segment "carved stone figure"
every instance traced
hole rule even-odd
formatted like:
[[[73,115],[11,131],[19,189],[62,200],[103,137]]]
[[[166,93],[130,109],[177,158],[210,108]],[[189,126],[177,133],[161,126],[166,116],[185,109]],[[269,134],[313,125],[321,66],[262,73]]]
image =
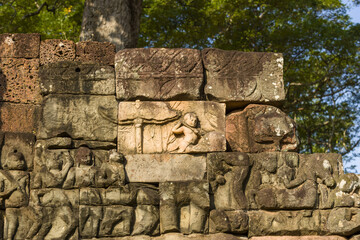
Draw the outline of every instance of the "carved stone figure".
[[[78,204],[78,194],[76,191],[70,190],[70,192],[66,192],[66,190],[55,188],[52,189],[43,189],[33,190],[31,193],[31,205],[35,208],[39,209],[41,218],[41,226],[36,235],[36,239],[52,239],[56,240],[69,239],[74,233],[78,225],[78,213],[76,209]]]
[[[96,176],[98,172],[98,168],[94,164],[94,156],[92,152],[88,147],[83,146],[76,149],[75,154],[75,159],[76,165],[70,169],[66,179],[64,183],[64,189],[72,188],[76,188],[96,186]]]
[[[186,113],[183,118],[183,121],[179,121],[171,130],[174,135],[174,137],[169,139],[168,146],[168,151],[171,152],[176,152],[183,153],[189,145],[195,145],[200,137],[200,132],[197,128],[198,123],[198,119],[195,113]]]
[[[245,190],[246,180],[248,176],[251,165],[248,155],[244,153],[212,153],[208,155],[208,178],[214,197],[215,209],[230,210],[247,209],[247,200],[245,196]]]
[[[65,180],[70,169],[73,165],[73,160],[68,151],[61,151],[60,153],[56,151],[48,151],[44,154],[45,156],[45,166],[42,166],[40,170],[35,174],[34,179],[32,183],[32,188],[61,188]]]
[[[201,182],[170,182],[160,183],[160,229],[161,233],[175,232],[192,233],[201,233],[205,231],[205,224],[208,218],[210,203],[208,191],[208,183],[199,181]]]
[[[97,186],[100,187],[110,187],[108,186],[117,187],[124,186],[126,182],[125,167],[124,168],[125,160],[125,159],[123,155],[119,153],[115,150],[110,150],[109,153],[109,161],[107,162],[103,162],[100,168],[100,173],[98,177],[97,178]]]

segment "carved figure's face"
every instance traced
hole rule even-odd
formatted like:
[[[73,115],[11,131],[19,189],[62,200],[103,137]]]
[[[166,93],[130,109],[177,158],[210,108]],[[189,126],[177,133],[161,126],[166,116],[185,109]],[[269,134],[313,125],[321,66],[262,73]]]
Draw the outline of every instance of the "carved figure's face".
[[[81,147],[76,151],[75,156],[77,162],[82,165],[86,165],[91,166],[93,163],[93,155],[90,149],[86,147]]]
[[[24,157],[22,153],[17,151],[18,150],[14,150],[10,152],[9,152],[7,156],[6,164],[8,169],[11,170],[25,170],[26,166],[26,163]]]
[[[62,166],[62,162],[60,158],[62,156],[60,155],[55,154],[57,153],[52,153],[46,161],[46,165],[49,170],[61,170]]]
[[[124,156],[121,154],[115,151],[111,151],[109,157],[109,161],[112,162],[123,163],[124,161]]]
[[[195,115],[197,114],[191,113],[186,113],[184,117],[184,122],[191,127],[196,127],[198,120],[197,116]]]

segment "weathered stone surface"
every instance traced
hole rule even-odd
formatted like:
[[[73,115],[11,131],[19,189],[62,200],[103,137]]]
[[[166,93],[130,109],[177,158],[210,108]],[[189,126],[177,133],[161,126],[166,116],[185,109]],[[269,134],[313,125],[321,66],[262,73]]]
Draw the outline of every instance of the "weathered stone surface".
[[[146,205],[138,205],[135,210],[135,222],[133,228],[132,235],[154,235],[159,234],[159,210],[158,206]]]
[[[360,240],[360,235],[356,235],[352,237],[351,236],[350,240]]]
[[[326,227],[328,231],[332,234],[348,236],[359,233],[360,231],[360,208],[336,208],[331,210],[329,216],[327,220]]]
[[[1,103],[0,104],[0,130],[3,132],[10,132],[31,133],[35,133],[37,127],[38,121],[40,118],[40,107],[36,105],[28,104]]]
[[[206,157],[202,155],[176,154],[139,154],[135,155],[125,155],[127,162],[125,167],[127,176],[130,182],[155,182],[178,181],[204,180],[206,171]]]
[[[77,61],[86,62],[90,62],[110,65],[114,66],[115,52],[115,45],[111,43],[107,42],[106,42],[85,41],[76,43],[76,56],[75,60]]]
[[[271,53],[227,51],[218,49],[203,49],[202,56],[207,78],[207,83],[205,87],[205,94],[209,100],[215,100],[227,103],[227,107],[231,108],[241,106],[251,103],[259,102],[270,104],[285,100],[285,95],[283,79],[283,59],[282,54],[275,53]]]
[[[1,153],[1,166],[3,167],[7,165],[7,161],[12,158],[13,154],[18,155],[25,160],[26,166],[26,170],[32,170],[33,166],[34,152],[35,139],[35,135],[28,133],[5,133],[4,144],[4,145],[1,144],[0,146],[2,146]]]
[[[160,229],[161,233],[176,232],[181,232],[186,234],[195,233],[203,233],[207,231],[206,223],[208,218],[210,204],[209,193],[209,186],[207,182],[204,181],[192,182],[165,182],[159,184],[160,198]]]
[[[295,235],[324,235],[327,233],[325,230],[322,222],[327,220],[328,212],[315,211],[309,210],[304,210],[300,211],[287,211],[275,212],[257,211],[253,211],[249,212],[249,230],[248,237],[259,236],[267,236],[274,235],[278,236]]]
[[[245,195],[245,187],[251,165],[248,155],[244,153],[233,153],[225,152],[223,153],[210,153],[207,155],[208,169],[208,180],[210,184],[212,193],[214,194],[214,205],[216,209],[227,210],[248,209],[248,204]]]
[[[236,111],[229,114],[226,118],[226,138],[230,146],[232,151],[247,152],[254,153],[268,151],[295,151],[298,146],[298,140],[296,134],[296,126],[295,122],[279,109],[275,107],[266,105],[259,105],[251,104],[241,111]]]
[[[32,231],[36,231],[36,237],[29,239],[78,239],[78,234],[77,230],[79,222],[79,194],[77,190],[64,190],[57,188],[45,189],[31,190],[31,204],[29,208],[33,210],[37,215],[37,219],[35,219],[37,226],[33,227]]]
[[[160,236],[154,237],[142,235],[140,236],[131,236],[120,238],[113,238],[110,240],[185,240],[189,239],[198,240],[248,240],[248,238],[247,237],[239,236],[235,236],[231,234],[221,233],[202,235],[204,234],[194,234],[184,235],[181,233],[168,233]],[[105,239],[99,238],[99,240],[107,240]]]
[[[116,54],[115,63],[117,83],[117,98],[121,100],[133,100],[137,99],[158,100],[198,100],[201,96],[201,88],[203,84],[203,69],[199,50],[191,49],[172,49],[158,48],[145,49],[127,49],[121,50]]]
[[[77,62],[71,62],[67,61],[65,62],[61,62],[49,64],[40,68],[41,91],[44,95],[57,93],[66,94],[64,93],[75,94],[109,95],[115,95],[115,83],[114,68],[108,65],[92,64]]]
[[[212,210],[210,213],[209,220],[209,232],[211,233],[224,232],[229,232],[237,234],[242,234],[247,233],[248,229],[248,216],[246,212],[237,210],[237,211]]]
[[[338,208],[340,209],[324,210],[311,210],[289,211],[270,212],[262,211],[253,211],[249,212],[249,236],[265,236],[276,235],[280,236],[289,235],[333,235],[350,236],[359,232],[360,226],[360,209],[356,208]]]
[[[0,58],[38,58],[39,56],[40,38],[40,34],[36,33],[29,33],[27,34],[18,33],[14,34],[0,34]]]
[[[117,120],[117,103],[114,96],[85,96],[63,95],[52,95],[45,97],[44,101],[39,130],[37,136],[40,139],[44,139],[59,136],[70,136],[74,139],[79,139],[105,141],[114,141],[116,137],[117,132],[116,118]]]
[[[0,100],[9,102],[26,103],[41,103],[40,84],[38,75],[39,67],[39,59],[12,58],[0,58]]]
[[[346,240],[346,238],[339,236],[268,236],[264,237],[252,237],[251,240]]]
[[[62,61],[71,61],[75,59],[75,44],[74,42],[70,40],[58,39],[47,39],[43,41],[41,41],[40,48],[40,64],[43,65],[50,63]]]
[[[118,130],[118,150],[124,154],[143,153],[161,153],[165,152],[178,153],[192,153],[201,152],[226,151],[226,142],[224,137],[225,123],[225,105],[220,103],[210,102],[171,101],[169,102],[137,102],[120,102],[118,120],[119,125]]]
[[[131,223],[134,216],[134,211],[132,207],[128,206],[109,206],[107,207],[81,206],[79,211],[80,215],[80,234],[82,238],[105,237],[118,237],[130,235],[131,231]]]
[[[321,207],[328,204],[332,199],[328,197],[336,183],[338,177],[342,170],[339,166],[341,161],[340,155],[336,154],[312,154],[282,153],[262,153],[258,154],[249,154],[250,159],[253,164],[249,178],[247,183],[245,192],[250,209],[312,209],[315,207]]]

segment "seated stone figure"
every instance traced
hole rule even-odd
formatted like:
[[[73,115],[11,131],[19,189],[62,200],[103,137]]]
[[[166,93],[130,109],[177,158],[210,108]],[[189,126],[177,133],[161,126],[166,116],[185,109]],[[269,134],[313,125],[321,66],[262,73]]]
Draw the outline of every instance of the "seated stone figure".
[[[74,188],[91,187],[96,187],[96,183],[95,179],[98,172],[98,168],[94,164],[94,156],[91,150],[88,147],[82,146],[75,151],[75,159],[76,165],[70,169],[66,179],[64,183],[64,189]]]
[[[110,150],[109,155],[109,161],[103,162],[100,168],[100,172],[96,180],[97,182],[97,186],[102,187],[110,187],[108,186],[117,187],[124,186],[126,182],[126,178],[124,164],[125,160],[123,155],[119,153],[115,150]]]

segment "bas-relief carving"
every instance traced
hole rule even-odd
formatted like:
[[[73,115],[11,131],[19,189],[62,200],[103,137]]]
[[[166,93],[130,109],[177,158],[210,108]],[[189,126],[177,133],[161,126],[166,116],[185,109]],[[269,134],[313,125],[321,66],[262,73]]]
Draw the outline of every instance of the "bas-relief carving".
[[[208,156],[208,178],[214,198],[214,204],[216,209],[228,210],[241,209],[247,209],[247,200],[245,196],[245,187],[251,165],[248,155],[244,153],[210,153]]]
[[[116,72],[116,91],[117,99],[129,101],[136,99],[159,100],[196,100],[200,99],[201,93],[201,89],[203,82],[203,69],[199,50],[191,49],[168,49],[164,48],[154,49],[141,49],[126,49],[119,51],[116,55],[116,62],[115,66]]]
[[[224,119],[225,105],[212,102],[145,102],[135,101],[137,102],[120,102],[119,107],[118,121],[119,125],[118,132],[118,150],[125,154],[142,153],[162,153],[166,152],[177,153],[224,151],[225,147],[224,131],[225,125]]]
[[[193,233],[204,233],[208,231],[206,224],[208,220],[209,208],[210,208],[209,189],[208,183],[204,181],[194,182],[170,182],[160,183],[160,229],[161,233],[176,232],[181,232],[186,234]]]
[[[332,189],[335,185],[335,177],[339,175],[339,170],[332,170],[337,167],[338,154],[331,158],[326,158],[327,155],[299,155],[296,153],[264,153],[260,154],[251,154],[250,157],[254,162],[249,181],[246,187],[246,193],[250,208],[255,209],[259,208],[264,209],[311,209],[317,206],[318,196],[322,197],[323,193],[319,189],[324,185],[328,189]]]

